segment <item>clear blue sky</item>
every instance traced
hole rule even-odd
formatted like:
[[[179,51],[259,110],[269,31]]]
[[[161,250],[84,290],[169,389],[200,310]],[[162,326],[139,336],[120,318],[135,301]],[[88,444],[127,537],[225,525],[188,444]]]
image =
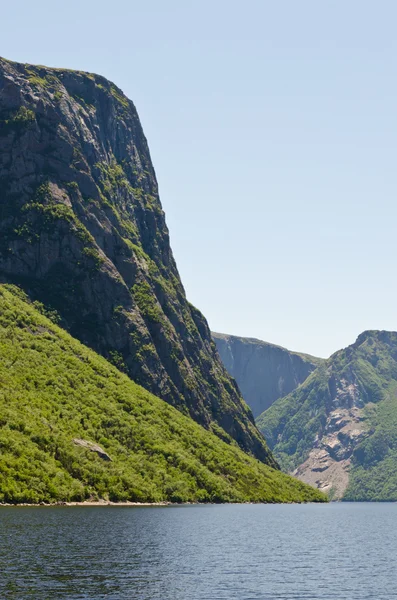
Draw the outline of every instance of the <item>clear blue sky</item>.
[[[215,0],[75,1],[24,0],[2,7],[1,55],[9,59],[98,72],[113,80],[135,102],[149,142],[177,263],[189,298],[207,316],[212,330],[259,338],[294,349],[324,356],[353,342],[362,329],[397,329],[397,292],[396,269],[397,245],[397,76],[397,4],[392,0],[261,0]]]

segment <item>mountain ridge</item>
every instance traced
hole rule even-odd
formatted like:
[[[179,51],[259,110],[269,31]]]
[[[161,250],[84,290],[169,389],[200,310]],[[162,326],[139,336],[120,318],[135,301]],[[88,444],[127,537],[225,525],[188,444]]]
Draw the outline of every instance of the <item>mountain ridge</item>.
[[[356,500],[397,500],[397,406],[397,332],[369,330],[360,334],[353,344],[333,354],[324,364],[317,368],[299,388],[277,401],[257,419],[257,424],[264,434],[283,468],[301,479],[327,492],[333,499]]]
[[[134,105],[117,86],[100,76],[84,72],[15,63],[0,58],[0,282],[18,284],[35,300],[56,311],[62,324],[72,335],[110,360],[135,381],[222,437],[235,439],[243,449],[272,466],[276,464],[233,380],[229,376],[220,361],[205,318],[186,298],[169,243],[169,235],[158,193],[158,186],[147,143]]]

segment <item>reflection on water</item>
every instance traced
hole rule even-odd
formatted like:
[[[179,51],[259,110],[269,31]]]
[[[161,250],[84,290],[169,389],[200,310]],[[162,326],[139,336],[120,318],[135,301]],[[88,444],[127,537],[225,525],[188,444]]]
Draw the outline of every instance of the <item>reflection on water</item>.
[[[0,508],[0,599],[68,599],[211,600],[368,600],[389,600],[396,598],[397,566],[397,504],[333,504],[329,505],[227,505],[135,508],[127,507]]]

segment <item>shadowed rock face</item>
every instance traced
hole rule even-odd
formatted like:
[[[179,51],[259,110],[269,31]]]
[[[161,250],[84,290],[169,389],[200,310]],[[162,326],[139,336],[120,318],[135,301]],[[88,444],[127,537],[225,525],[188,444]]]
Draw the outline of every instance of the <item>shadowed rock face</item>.
[[[206,321],[199,311],[187,302],[170,246],[168,231],[158,195],[158,187],[147,144],[135,107],[116,86],[100,76],[79,72],[19,64],[0,59],[0,280],[19,284],[35,299],[58,311],[62,325],[76,337],[112,361],[140,384],[226,439],[234,438],[243,448],[271,465],[275,464],[263,438],[256,428],[250,411],[243,401],[235,384],[221,364]]]
[[[281,347],[251,338],[245,338],[212,332],[212,335],[223,363],[228,371],[235,379],[245,400],[250,407],[255,417],[259,416],[266,409],[277,399],[288,394],[300,385],[316,367],[321,360],[312,357],[291,352]]]

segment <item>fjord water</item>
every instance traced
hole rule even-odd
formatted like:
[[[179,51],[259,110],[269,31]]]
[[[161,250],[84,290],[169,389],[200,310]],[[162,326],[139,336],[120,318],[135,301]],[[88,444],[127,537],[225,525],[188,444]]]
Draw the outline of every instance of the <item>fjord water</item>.
[[[332,600],[389,600],[396,597],[397,565],[397,504],[346,504],[323,505],[222,505],[163,507],[36,507],[0,508],[0,598],[68,599],[211,600]]]

